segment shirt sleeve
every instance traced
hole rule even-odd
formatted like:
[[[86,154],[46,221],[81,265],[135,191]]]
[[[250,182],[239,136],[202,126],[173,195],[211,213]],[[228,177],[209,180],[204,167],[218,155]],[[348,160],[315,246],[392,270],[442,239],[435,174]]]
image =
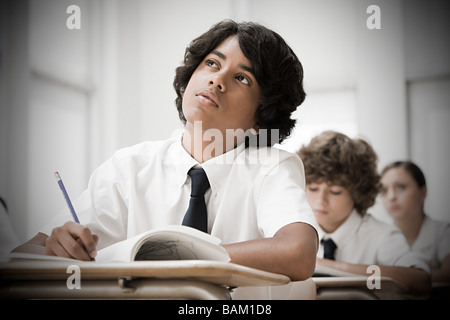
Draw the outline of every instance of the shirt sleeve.
[[[424,270],[429,273],[430,271],[429,267],[423,255],[410,249],[405,237],[399,229],[393,226],[389,226],[386,233],[383,236],[383,240],[379,247],[377,263],[381,265],[407,267],[413,267]]]
[[[281,228],[291,223],[300,222],[311,225],[317,232],[318,226],[313,212],[306,200],[305,189],[305,178],[303,165],[299,157],[294,154],[281,153],[280,157],[284,159],[278,164],[266,172],[261,184],[258,195],[257,206],[258,226],[264,237],[271,237]]]
[[[81,224],[89,228],[91,232],[97,234],[99,237],[98,249],[101,249],[115,242],[125,239],[127,227],[127,213],[128,211],[126,190],[127,180],[123,172],[127,167],[126,161],[121,152],[116,152],[116,154],[97,168],[90,177],[87,189],[78,197],[74,199],[73,204]],[[67,221],[71,221],[71,216],[65,210],[56,216],[46,225],[40,231],[50,236],[53,228],[61,226]]]

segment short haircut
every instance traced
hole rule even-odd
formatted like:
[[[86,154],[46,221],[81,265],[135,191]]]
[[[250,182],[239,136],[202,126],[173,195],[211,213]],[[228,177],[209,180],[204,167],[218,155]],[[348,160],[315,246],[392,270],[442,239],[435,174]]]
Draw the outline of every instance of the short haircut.
[[[258,129],[266,129],[269,135],[272,129],[278,129],[279,140],[275,141],[269,136],[267,140],[267,145],[281,142],[289,136],[295,125],[295,120],[290,116],[305,99],[305,93],[303,87],[303,67],[295,54],[279,34],[261,25],[251,22],[244,22],[238,23],[231,20],[224,20],[211,27],[208,31],[192,41],[186,49],[182,65],[176,69],[176,73],[173,84],[177,95],[175,102],[181,120],[185,125],[186,121],[182,109],[182,96],[193,73],[206,56],[210,53],[222,42],[229,37],[237,35],[240,47],[244,55],[251,62],[255,77],[261,89],[262,96],[255,114],[255,121]]]
[[[380,177],[377,171],[377,164],[378,158],[374,150],[367,142],[362,139],[352,139],[345,135],[334,131],[326,131],[312,139],[308,146],[302,146],[298,153],[304,164],[307,184],[323,182],[343,186],[348,190],[354,202],[354,206],[360,215],[364,215],[367,211],[375,202],[378,193],[380,189]]]

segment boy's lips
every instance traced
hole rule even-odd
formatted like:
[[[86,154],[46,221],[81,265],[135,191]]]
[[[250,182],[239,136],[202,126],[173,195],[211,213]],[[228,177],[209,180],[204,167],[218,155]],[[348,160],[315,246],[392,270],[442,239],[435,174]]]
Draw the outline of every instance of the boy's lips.
[[[389,211],[394,211],[392,212],[398,211],[400,210],[400,206],[398,205],[390,205],[389,207]]]
[[[195,95],[201,97],[202,97],[207,100],[208,100],[213,103],[216,107],[219,107],[218,99],[216,95],[213,91],[209,90],[202,90]]]

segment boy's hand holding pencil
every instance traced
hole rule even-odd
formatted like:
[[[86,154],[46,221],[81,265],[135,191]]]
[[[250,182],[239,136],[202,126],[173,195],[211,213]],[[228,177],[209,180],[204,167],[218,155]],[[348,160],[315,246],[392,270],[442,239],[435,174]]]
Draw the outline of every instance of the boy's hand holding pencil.
[[[69,197],[61,178],[58,172],[54,172],[55,176],[75,222],[70,221],[65,223],[63,226],[53,229],[51,234],[46,241],[46,254],[72,258],[82,260],[94,260],[95,256],[97,255],[96,246],[98,242],[98,236],[90,232],[90,229],[80,224],[77,216]]]

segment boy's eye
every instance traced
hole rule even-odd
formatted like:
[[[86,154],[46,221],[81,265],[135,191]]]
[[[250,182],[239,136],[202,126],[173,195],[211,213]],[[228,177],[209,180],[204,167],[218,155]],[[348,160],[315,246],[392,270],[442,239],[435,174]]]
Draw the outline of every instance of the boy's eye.
[[[329,190],[332,195],[338,195],[342,194],[343,190],[342,191],[342,187],[338,186],[331,186]]]
[[[205,63],[208,67],[217,68],[218,68],[218,66],[216,62],[213,60],[209,59],[205,61]]]
[[[237,74],[236,79],[246,85],[250,85],[250,81],[243,75],[238,75]]]

